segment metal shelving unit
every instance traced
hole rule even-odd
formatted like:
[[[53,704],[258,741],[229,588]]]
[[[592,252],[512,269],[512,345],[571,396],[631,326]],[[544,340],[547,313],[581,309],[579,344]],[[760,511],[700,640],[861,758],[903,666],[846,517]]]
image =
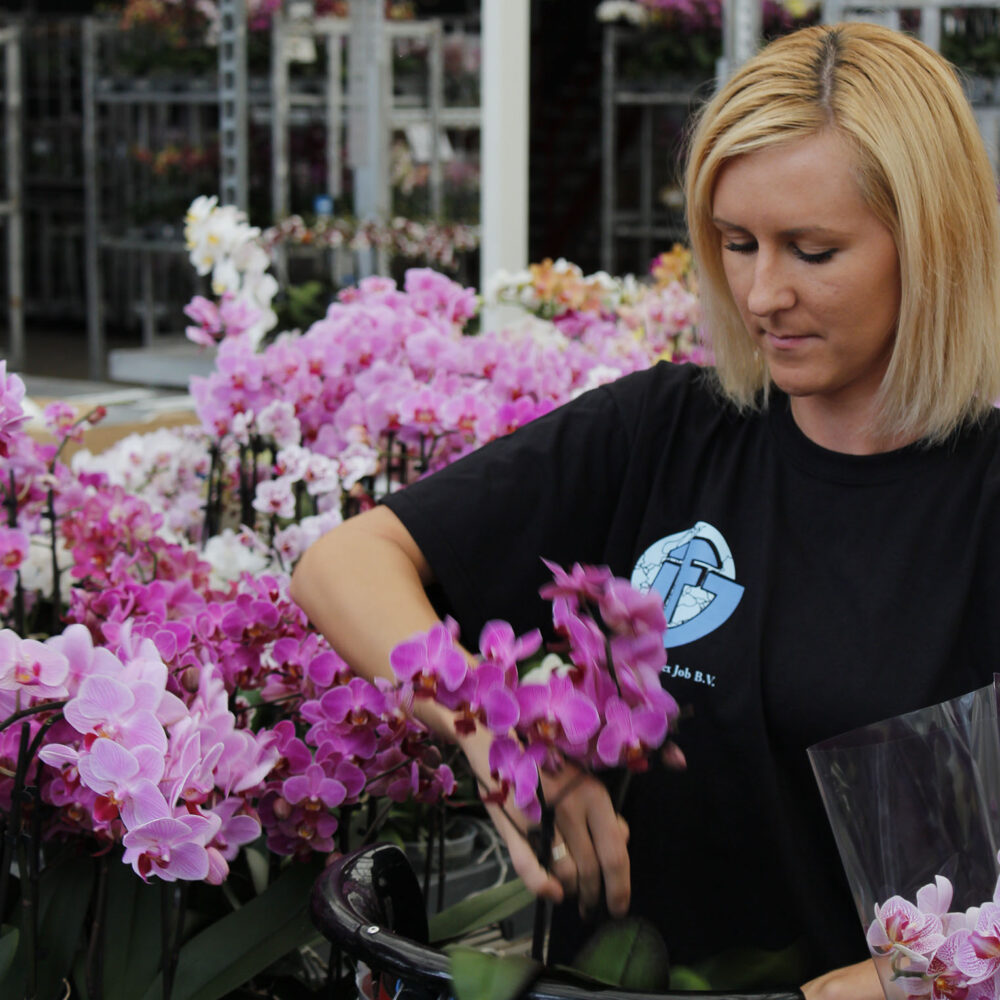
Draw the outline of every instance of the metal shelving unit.
[[[4,158],[4,199],[0,204],[0,216],[7,233],[6,239],[8,342],[7,359],[12,369],[22,367],[24,359],[24,297],[22,135],[21,29],[17,24],[0,29],[0,51],[3,61],[3,136]]]
[[[1000,5],[996,0],[964,0],[959,4],[927,0],[824,0],[822,18],[825,23],[856,19],[876,22],[897,30],[901,27],[901,11],[920,10],[919,38],[926,44],[937,51],[941,50],[943,36],[948,33],[948,7],[999,9]],[[1000,79],[982,80],[968,77],[965,81],[974,113],[995,173],[1000,177]]]
[[[86,18],[82,27],[83,143],[87,285],[88,360],[92,378],[105,375],[105,323],[110,320],[124,326],[139,320],[143,347],[156,343],[160,318],[169,311],[169,303],[186,301],[197,287],[196,276],[184,258],[183,213],[195,195],[220,190],[220,171],[208,151],[219,145],[218,158],[223,159],[220,104],[232,100],[232,86],[222,87],[217,74],[140,77],[115,71],[115,61],[128,37],[110,21]],[[168,168],[160,169],[156,158],[172,150],[204,162],[168,176]]]
[[[359,128],[357,115],[372,115],[372,108],[361,108],[351,98],[349,49],[352,43],[351,22],[335,18],[311,18],[298,21],[278,16],[272,30],[271,107],[255,109],[257,116],[271,125],[272,216],[277,220],[314,207],[295,203],[291,173],[289,132],[292,127],[320,126],[324,133],[326,166],[325,189],[315,194],[329,198],[332,206],[340,205],[350,184],[344,168],[357,168],[357,159],[348,162],[349,132]],[[415,127],[426,131],[428,151],[429,217],[442,219],[445,187],[441,136],[457,132],[481,132],[481,112],[478,106],[446,106],[443,46],[446,32],[440,18],[408,22],[388,22],[383,25],[381,43],[389,52],[377,62],[381,73],[379,92],[385,112],[373,111],[379,145],[375,201],[392,214],[390,181],[386,167],[392,136]],[[427,64],[425,95],[396,93],[393,52],[400,42],[426,46]],[[347,250],[328,251],[331,278],[338,284],[345,275],[359,273],[358,263]],[[294,54],[304,46],[307,53],[316,52],[312,78],[304,82],[293,77]],[[382,254],[375,269],[384,273],[388,265]],[[288,263],[279,256],[279,268]]]
[[[103,375],[106,319],[127,323],[140,316],[143,348],[160,345],[160,316],[167,310],[171,324],[180,323],[180,308],[198,286],[185,255],[181,225],[183,209],[194,196],[219,190],[223,201],[249,208],[256,197],[255,222],[264,223],[259,206],[269,200],[274,220],[315,207],[293,204],[291,129],[304,125],[325,130],[325,188],[312,193],[340,201],[344,195],[347,134],[358,105],[346,86],[351,22],[333,18],[293,21],[277,15],[270,35],[270,76],[246,74],[246,28],[232,18],[236,0],[224,4],[218,78],[205,73],[170,79],[116,76],[107,69],[122,33],[110,22],[87,18],[83,32],[83,135],[87,246],[88,354],[92,376]],[[427,45],[427,99],[399,94],[389,100],[387,114],[376,114],[377,132],[386,150],[394,132],[418,125],[434,137],[451,130],[477,131],[480,127],[479,107],[445,107],[442,22],[428,21],[385,23],[382,44],[387,47],[385,93],[393,95],[392,47],[401,40]],[[142,174],[135,161],[135,148],[151,151],[180,135],[192,146],[218,142],[220,171],[187,192],[176,207],[174,224],[160,218],[136,225],[136,210],[148,198],[176,193],[165,181]],[[270,131],[269,199],[247,181],[247,161],[253,147],[247,132],[253,128]],[[441,215],[444,183],[439,142],[430,141],[429,181],[431,214]],[[294,49],[302,40],[325,49],[325,58],[306,80],[292,72]],[[334,280],[364,272],[350,252],[331,253],[330,273]],[[382,201],[391,208],[388,172],[384,173]],[[384,272],[388,263],[382,258],[376,266]],[[294,251],[316,256],[316,250]]]
[[[704,82],[697,80],[665,80],[655,88],[644,89],[621,77],[619,64],[623,46],[640,42],[637,34],[611,24],[604,31],[602,61],[602,222],[601,265],[608,273],[616,273],[624,265],[619,243],[624,239],[635,241],[637,249],[626,269],[644,269],[657,250],[685,237],[682,207],[677,197],[668,201],[657,193],[657,168],[671,161],[670,155],[657,158],[656,134],[657,118],[672,114],[682,121],[687,118],[697,90]],[[625,191],[621,179],[623,165],[620,144],[622,117],[627,109],[634,109],[639,119],[637,139],[631,148],[637,182]],[[668,170],[666,177],[661,174],[662,188],[673,188]],[[675,163],[680,144],[673,144],[670,149]],[[621,204],[625,194],[630,196],[628,205]]]
[[[25,319],[57,320],[82,319],[85,315],[82,131],[81,56],[81,18],[30,16],[22,21],[23,139],[23,196],[25,239]]]

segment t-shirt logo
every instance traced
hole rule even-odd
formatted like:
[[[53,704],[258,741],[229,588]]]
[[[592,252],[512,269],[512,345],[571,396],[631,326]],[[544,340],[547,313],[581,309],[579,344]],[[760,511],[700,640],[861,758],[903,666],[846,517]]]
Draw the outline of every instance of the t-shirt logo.
[[[690,529],[667,536],[652,544],[637,561],[631,577],[632,585],[644,591],[654,590],[662,596],[668,627],[666,645],[672,649],[699,639],[713,631],[727,621],[739,603],[746,588],[735,582],[735,566],[729,547],[721,533],[707,522],[699,521]]]

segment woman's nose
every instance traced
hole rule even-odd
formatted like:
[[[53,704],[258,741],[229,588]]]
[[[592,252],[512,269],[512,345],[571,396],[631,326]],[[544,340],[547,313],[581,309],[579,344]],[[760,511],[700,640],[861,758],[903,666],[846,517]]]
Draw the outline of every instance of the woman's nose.
[[[763,317],[793,307],[797,298],[789,278],[779,262],[759,252],[756,256],[752,282],[747,298],[747,308],[753,315]]]

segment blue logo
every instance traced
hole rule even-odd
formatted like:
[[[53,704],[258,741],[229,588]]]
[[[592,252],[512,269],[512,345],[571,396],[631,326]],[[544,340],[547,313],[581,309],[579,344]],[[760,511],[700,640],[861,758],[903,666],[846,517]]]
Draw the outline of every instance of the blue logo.
[[[631,579],[633,586],[645,591],[655,591],[662,597],[668,626],[666,645],[672,649],[700,639],[725,623],[739,604],[745,588],[735,581],[735,565],[728,545],[719,531],[706,522],[698,522],[694,527],[661,539],[650,546],[637,561]]]

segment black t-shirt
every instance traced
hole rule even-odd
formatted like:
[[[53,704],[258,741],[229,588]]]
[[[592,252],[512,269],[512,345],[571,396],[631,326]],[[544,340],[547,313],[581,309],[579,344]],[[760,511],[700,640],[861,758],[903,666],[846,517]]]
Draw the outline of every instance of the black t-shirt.
[[[662,364],[591,392],[396,494],[386,502],[408,528],[432,568],[444,609],[458,618],[464,642],[474,649],[484,621],[505,617],[519,630],[548,623],[549,608],[536,594],[548,574],[540,559],[599,564],[662,593],[669,623],[664,684],[686,711],[677,739],[689,761],[682,774],[656,767],[632,780],[625,810],[631,831],[633,910],[660,926],[676,963],[689,963],[736,946],[780,949],[797,941],[809,976],[868,955],[807,758],[808,745],[858,726],[937,702],[989,683],[1000,661],[995,617],[1000,539],[1000,414],[934,449],[915,446],[872,456],[843,455],[818,447],[797,430],[786,397],[776,392],[767,411],[743,416],[719,398],[703,369]]]

